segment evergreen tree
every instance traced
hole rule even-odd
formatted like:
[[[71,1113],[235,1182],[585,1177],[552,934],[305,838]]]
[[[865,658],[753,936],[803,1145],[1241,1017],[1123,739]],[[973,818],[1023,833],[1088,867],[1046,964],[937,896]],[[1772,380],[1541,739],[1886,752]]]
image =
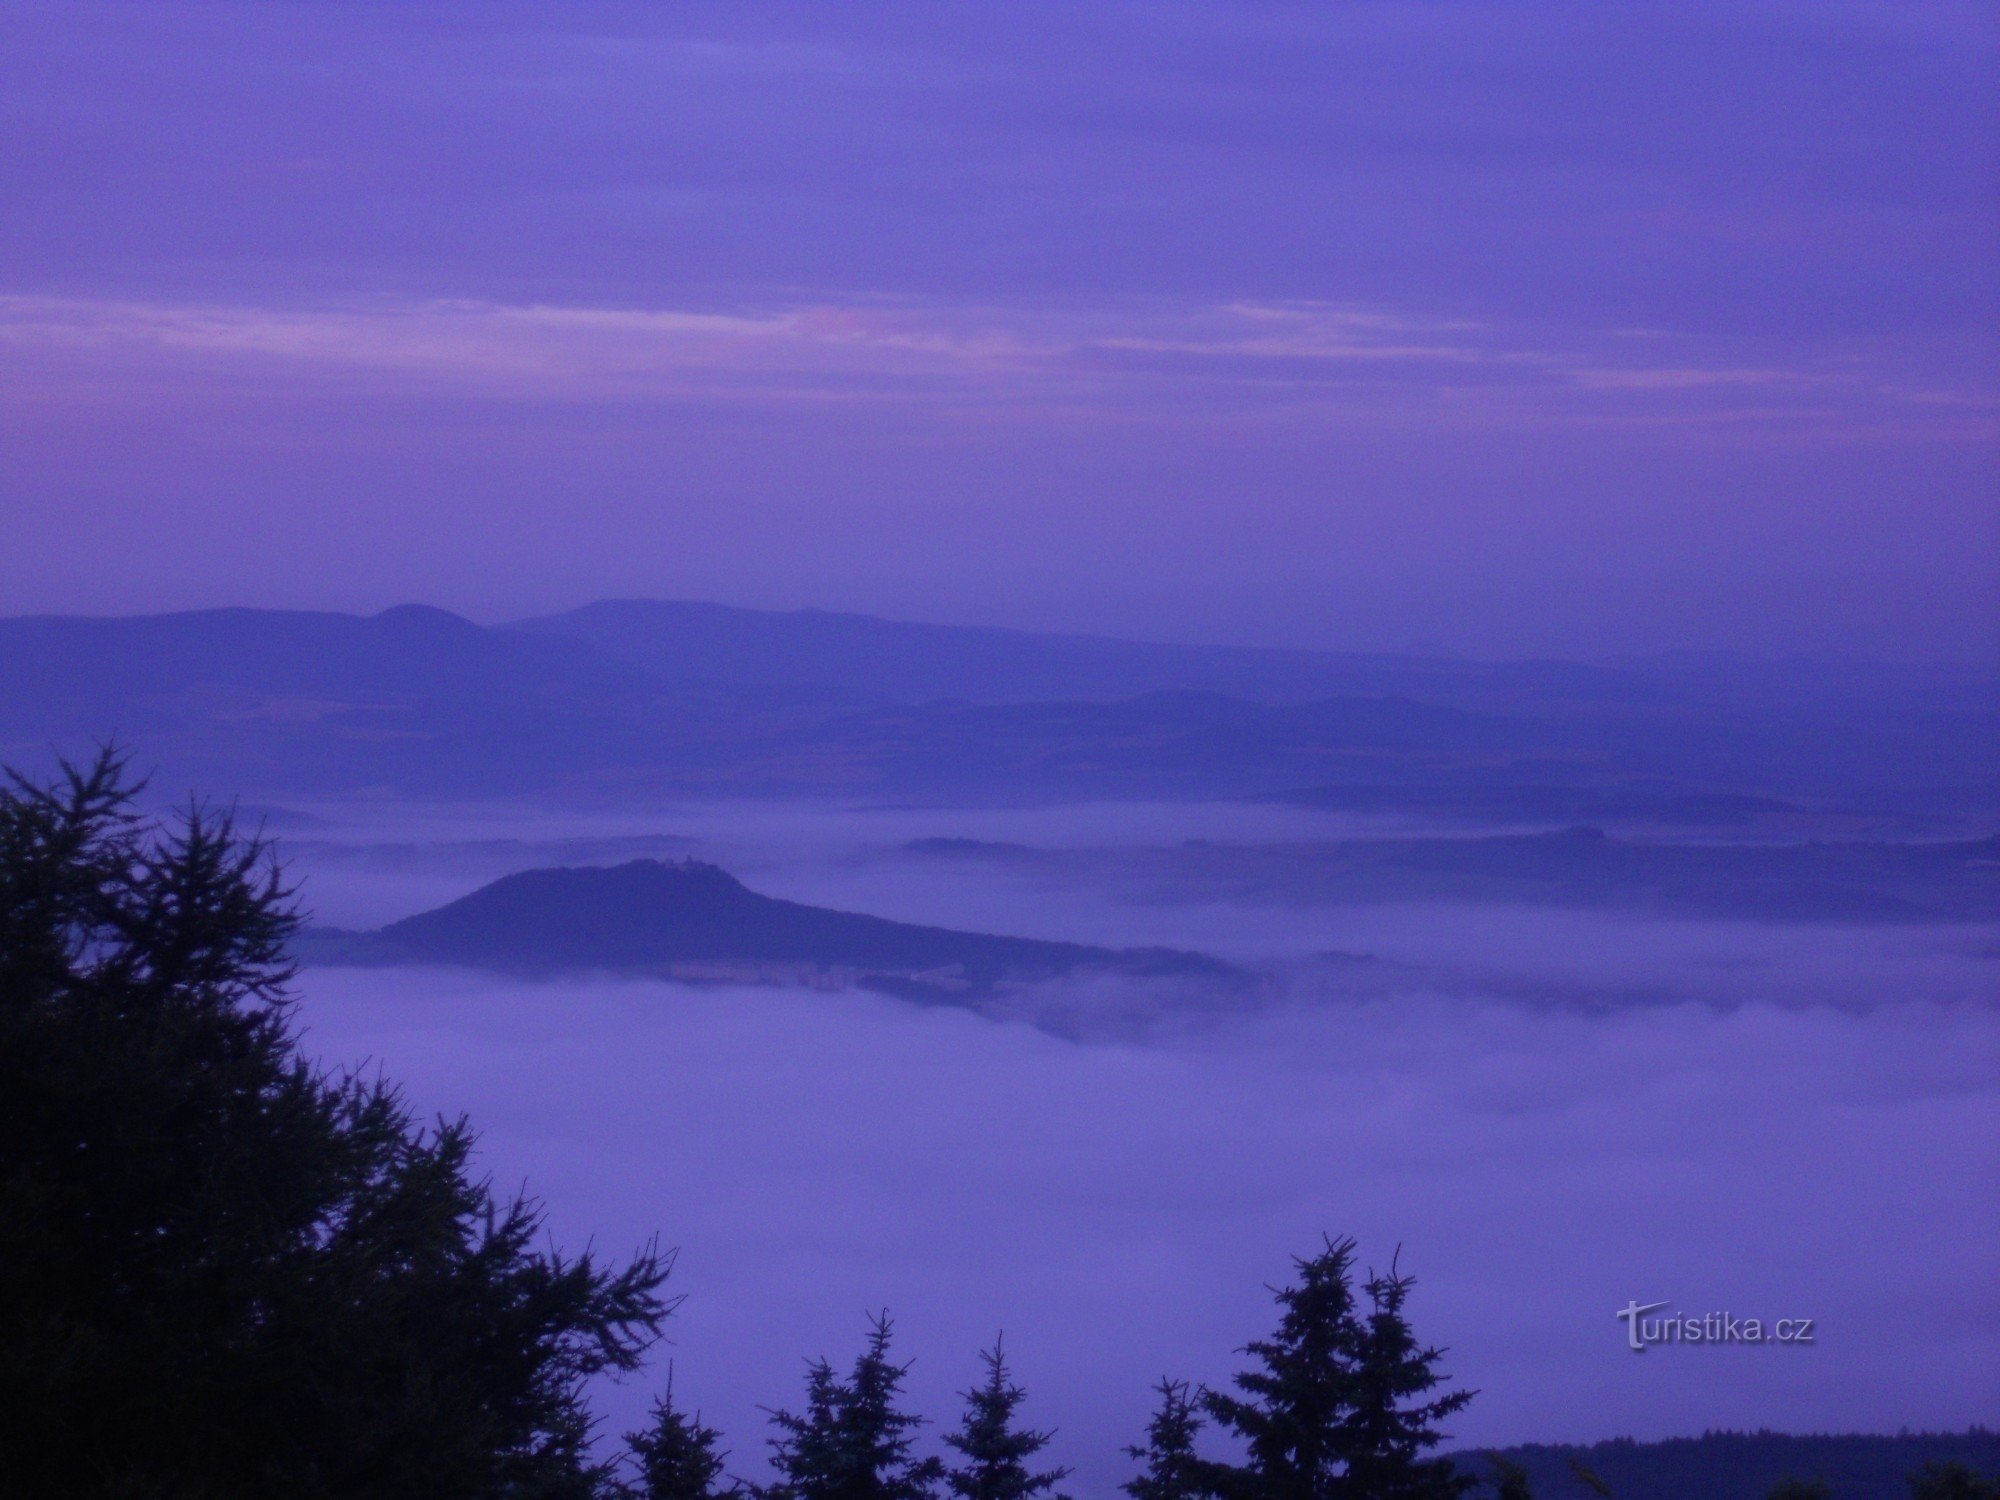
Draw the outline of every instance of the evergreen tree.
[[[1493,1471],[1492,1482],[1495,1500],[1534,1500],[1527,1470],[1517,1463],[1498,1455],[1489,1455],[1489,1461]]]
[[[994,1346],[980,1355],[988,1373],[985,1381],[962,1394],[967,1404],[960,1429],[943,1440],[965,1459],[962,1465],[948,1469],[945,1479],[951,1492],[963,1500],[1026,1500],[1046,1494],[1053,1500],[1067,1500],[1051,1492],[1070,1472],[1066,1467],[1033,1472],[1027,1463],[1049,1443],[1052,1433],[1015,1427],[1014,1416],[1026,1392],[1012,1381],[1004,1358],[1003,1340],[997,1337]]]
[[[1144,1466],[1139,1474],[1120,1487],[1134,1500],[1206,1500],[1215,1493],[1215,1466],[1197,1455],[1193,1442],[1205,1422],[1188,1383],[1163,1377],[1156,1387],[1161,1401],[1149,1422],[1144,1446],[1129,1446],[1125,1452]]]
[[[698,1412],[690,1418],[674,1404],[671,1368],[666,1390],[654,1403],[648,1428],[626,1436],[636,1472],[636,1482],[627,1489],[633,1500],[720,1500],[740,1494],[741,1485],[721,1482],[726,1454],[719,1450],[720,1432],[702,1423]]]
[[[1932,1462],[1907,1476],[1912,1500],[2000,1500],[2000,1476],[1986,1478],[1964,1464],[1954,1462]]]
[[[1831,1500],[1833,1492],[1831,1485],[1822,1479],[1806,1480],[1790,1477],[1776,1483],[1768,1492],[1767,1500]]]
[[[1247,1463],[1221,1472],[1223,1492],[1243,1500],[1452,1500],[1472,1484],[1449,1460],[1422,1456],[1443,1439],[1438,1424],[1471,1401],[1470,1391],[1440,1392],[1439,1349],[1418,1345],[1403,1311],[1413,1280],[1394,1271],[1368,1278],[1365,1310],[1353,1286],[1353,1239],[1327,1240],[1320,1255],[1295,1260],[1299,1283],[1274,1292],[1283,1312],[1274,1336],[1245,1347],[1258,1364],[1234,1379],[1240,1395],[1207,1391],[1203,1403],[1210,1416],[1245,1443]]]
[[[78,1497],[521,1497],[601,1494],[610,1478],[590,1456],[585,1384],[603,1372],[632,1369],[664,1314],[665,1260],[648,1251],[620,1269],[536,1249],[541,1217],[528,1200],[496,1200],[470,1169],[471,1132],[461,1119],[422,1129],[384,1081],[318,1070],[299,1055],[291,1017],[286,946],[297,920],[268,850],[198,805],[166,824],[139,818],[121,757],[110,751],[46,784],[0,782],[0,1494]]]
[[[809,1365],[805,1408],[802,1414],[781,1410],[770,1413],[779,1432],[770,1444],[780,1480],[766,1492],[767,1500],[933,1500],[945,1469],[940,1459],[911,1457],[915,1431],[925,1420],[896,1406],[908,1366],[895,1364],[888,1356],[893,1325],[885,1312],[872,1320],[869,1342],[844,1381],[823,1358]]]
[[[1598,1500],[1613,1500],[1614,1493],[1610,1485],[1580,1459],[1572,1458],[1570,1462],[1570,1470],[1573,1477]]]
[[[769,1413],[780,1434],[769,1441],[773,1466],[782,1477],[764,1493],[762,1500],[821,1500],[844,1493],[852,1466],[844,1449],[843,1410],[847,1400],[845,1388],[829,1362],[822,1357],[808,1365],[806,1397],[803,1415],[779,1409]]]

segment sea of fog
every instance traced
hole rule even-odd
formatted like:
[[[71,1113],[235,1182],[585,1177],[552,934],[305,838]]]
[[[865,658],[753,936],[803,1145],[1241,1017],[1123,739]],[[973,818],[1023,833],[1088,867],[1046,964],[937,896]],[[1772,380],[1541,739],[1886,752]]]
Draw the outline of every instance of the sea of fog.
[[[1162,1374],[1219,1384],[1272,1319],[1267,1284],[1327,1232],[1359,1235],[1365,1259],[1417,1273],[1413,1318],[1478,1398],[1452,1431],[1463,1442],[1655,1437],[1719,1427],[1893,1431],[2000,1419],[2000,930],[1968,927],[1769,926],[1513,907],[1229,905],[1037,877],[1011,865],[913,856],[908,841],[941,835],[1073,848],[1360,835],[1392,825],[1276,808],[1209,805],[964,812],[707,805],[621,815],[363,806],[274,821],[308,906],[325,922],[365,927],[443,902],[513,868],[688,854],[717,861],[763,892],[915,921],[1110,944],[1174,943],[1284,972],[1281,989],[1235,1000],[1103,980],[1044,987],[980,1014],[854,993],[719,989],[605,978],[535,983],[452,970],[313,970],[300,981],[309,1049],[331,1062],[379,1065],[422,1110],[472,1114],[492,1177],[540,1197],[558,1243],[623,1253],[655,1233],[680,1252],[672,1285],[685,1296],[648,1375],[606,1395],[613,1427],[633,1425],[671,1360],[677,1393],[725,1431],[738,1473],[762,1472],[767,1407],[797,1402],[806,1356],[851,1357],[872,1309],[892,1311],[918,1406],[947,1420],[998,1330],[1080,1496],[1112,1495]],[[1615,1311],[1636,1299],[1687,1313],[1816,1319],[1812,1346],[1627,1349]]]

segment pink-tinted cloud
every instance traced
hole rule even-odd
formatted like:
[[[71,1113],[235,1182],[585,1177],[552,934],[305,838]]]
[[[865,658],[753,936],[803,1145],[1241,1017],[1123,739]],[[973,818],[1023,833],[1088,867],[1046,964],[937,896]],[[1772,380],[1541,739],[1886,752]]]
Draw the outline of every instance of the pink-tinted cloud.
[[[1614,420],[1808,430],[1895,431],[1947,441],[1992,434],[2000,402],[1980,391],[1906,391],[1858,358],[1826,354],[1788,366],[1688,365],[1684,342],[1602,336],[1535,342],[1531,332],[1330,305],[1237,303],[1213,308],[955,308],[916,304],[807,303],[760,311],[495,304],[459,300],[312,308],[0,296],[0,337],[30,381],[58,370],[115,386],[257,373],[310,387],[317,379],[382,391],[437,390],[502,400],[634,399],[664,401],[950,403],[1029,413],[1053,408],[1182,422],[1190,405],[1247,417],[1330,422],[1398,418],[1436,425],[1556,425]]]

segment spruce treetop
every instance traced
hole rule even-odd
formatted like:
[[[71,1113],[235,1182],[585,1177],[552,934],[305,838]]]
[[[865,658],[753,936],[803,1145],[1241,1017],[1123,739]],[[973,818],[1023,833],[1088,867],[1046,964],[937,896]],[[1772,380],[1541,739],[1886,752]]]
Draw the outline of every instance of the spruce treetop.
[[[1295,1260],[1297,1282],[1273,1291],[1282,1311],[1277,1331],[1243,1350],[1257,1362],[1234,1379],[1235,1393],[1205,1392],[1202,1405],[1211,1417],[1245,1444],[1246,1463],[1220,1470],[1223,1492],[1254,1500],[1451,1500],[1471,1485],[1447,1460],[1423,1456],[1443,1439],[1440,1423],[1472,1400],[1471,1391],[1440,1391],[1444,1378],[1436,1369],[1443,1351],[1418,1343],[1403,1310],[1415,1280],[1397,1271],[1370,1275],[1356,1294],[1353,1239],[1327,1239],[1320,1254]]]
[[[933,1500],[945,1470],[938,1458],[913,1458],[914,1435],[925,1419],[899,1409],[898,1402],[908,1366],[895,1364],[889,1354],[893,1325],[886,1311],[872,1319],[868,1343],[844,1380],[824,1358],[809,1364],[804,1412],[771,1411],[778,1434],[769,1441],[779,1479],[766,1493],[770,1500]]]
[[[1029,1500],[1037,1495],[1066,1500],[1052,1491],[1070,1472],[1066,1467],[1035,1471],[1028,1464],[1049,1443],[1052,1433],[1017,1427],[1014,1416],[1027,1393],[1010,1378],[1001,1337],[980,1356],[987,1372],[985,1381],[961,1394],[966,1403],[961,1427],[943,1440],[960,1454],[964,1462],[947,1470],[946,1480],[951,1492],[962,1500]]]
[[[654,1401],[648,1426],[643,1431],[627,1434],[626,1442],[636,1471],[635,1483],[627,1488],[631,1500],[718,1500],[740,1494],[742,1486],[722,1480],[726,1454],[719,1449],[720,1432],[702,1423],[698,1412],[691,1416],[679,1409],[674,1399],[672,1370],[670,1365],[665,1391]]]
[[[1133,1500],[1205,1500],[1216,1493],[1216,1466],[1198,1456],[1194,1440],[1205,1423],[1198,1397],[1187,1382],[1163,1377],[1155,1388],[1161,1399],[1147,1427],[1146,1443],[1127,1447],[1126,1454],[1142,1464],[1140,1473],[1120,1487]]]

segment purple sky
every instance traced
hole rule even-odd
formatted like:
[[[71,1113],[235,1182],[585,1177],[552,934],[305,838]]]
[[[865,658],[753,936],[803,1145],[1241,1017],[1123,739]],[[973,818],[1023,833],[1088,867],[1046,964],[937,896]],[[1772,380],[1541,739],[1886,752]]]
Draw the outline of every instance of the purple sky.
[[[1106,5],[507,5],[0,5],[0,498],[0,612],[140,610],[235,602],[370,609],[419,598],[494,619],[637,593],[1196,639],[1579,654],[1681,647],[1979,657],[1997,650],[1996,44],[1989,6],[1926,3]]]

